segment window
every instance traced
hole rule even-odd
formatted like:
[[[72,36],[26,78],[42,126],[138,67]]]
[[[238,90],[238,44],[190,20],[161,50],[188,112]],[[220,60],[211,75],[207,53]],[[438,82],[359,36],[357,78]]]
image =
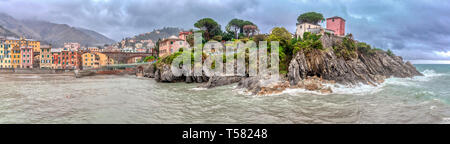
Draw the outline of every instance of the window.
[[[173,42],[173,41],[171,41],[170,43],[172,46]]]
[[[333,17],[332,22],[334,22],[334,18]]]
[[[27,59],[27,63],[30,63],[29,59],[28,61]]]

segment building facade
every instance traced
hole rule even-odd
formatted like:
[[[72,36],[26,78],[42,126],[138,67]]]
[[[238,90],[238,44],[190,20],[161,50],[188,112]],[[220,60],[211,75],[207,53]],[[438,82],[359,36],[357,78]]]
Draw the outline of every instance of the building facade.
[[[297,24],[296,34],[297,38],[302,38],[303,40],[303,34],[306,32],[311,32],[319,30],[320,32],[321,26],[319,25],[317,25],[309,23],[300,23],[302,24]]]
[[[340,36],[345,36],[345,21],[346,23],[345,19],[341,18],[342,17],[334,16],[336,17],[327,18],[327,29],[333,30],[335,33],[335,35]]]
[[[40,41],[35,40],[31,39],[26,39],[22,37],[23,38],[17,39],[13,38],[11,39],[7,39],[6,38],[5,43],[10,44],[13,46],[11,47],[18,46],[19,48],[23,46],[28,46],[33,48],[33,51],[38,52],[40,51]]]
[[[6,44],[2,42],[1,44],[0,42],[0,68],[12,68],[11,61],[11,56],[12,48],[10,44]]]
[[[64,50],[67,51],[78,51],[81,47],[82,46],[78,43],[64,43]]]
[[[99,57],[95,55],[97,54],[91,53],[86,53],[82,54],[82,65],[83,69],[98,68],[99,66]]]
[[[99,59],[98,62],[100,67],[105,66],[106,66],[114,64],[114,60],[111,58],[110,58],[105,54],[97,52],[97,53],[94,54],[97,55]]]
[[[20,47],[20,54],[21,56],[19,64],[20,63],[19,69],[20,68],[33,68],[33,57],[34,59],[33,52],[34,48],[32,47],[31,47],[24,46]]]
[[[161,57],[166,56],[178,51],[181,48],[185,48],[189,47],[189,45],[185,40],[181,39],[180,38],[175,36],[172,36],[168,38],[161,41],[159,45],[159,57]]]
[[[53,56],[51,50],[51,46],[47,45],[45,46],[41,46],[40,57],[39,56],[40,60],[40,68],[48,68],[46,69],[52,68],[52,60]]]
[[[21,63],[20,65],[21,61],[21,53],[20,46],[18,45],[16,45],[12,47],[11,58],[11,64],[12,68],[21,68]]]
[[[192,34],[192,32],[191,31],[187,31],[185,32],[179,32],[179,39],[185,40],[186,42],[188,35]]]
[[[69,51],[63,50],[60,52],[56,52],[52,53],[53,55],[53,61],[54,67],[56,67],[58,69],[80,69],[81,65],[81,55],[79,52],[75,51]]]

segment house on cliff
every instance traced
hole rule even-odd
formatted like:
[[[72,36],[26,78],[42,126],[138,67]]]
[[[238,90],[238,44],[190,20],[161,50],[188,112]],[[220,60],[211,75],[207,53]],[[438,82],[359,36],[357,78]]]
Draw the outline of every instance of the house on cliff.
[[[342,18],[337,16],[333,16],[335,17],[327,18],[327,21],[326,28],[323,28],[322,26],[315,24],[305,22],[301,23],[297,23],[297,27],[296,32],[295,34],[297,38],[303,38],[303,34],[306,32],[308,32],[316,34],[322,34],[328,33],[332,35],[341,36],[345,36],[345,19]]]

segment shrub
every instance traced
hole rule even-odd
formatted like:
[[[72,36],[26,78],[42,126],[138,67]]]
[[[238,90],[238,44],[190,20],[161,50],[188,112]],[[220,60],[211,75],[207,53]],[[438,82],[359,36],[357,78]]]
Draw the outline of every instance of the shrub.
[[[358,51],[362,53],[362,54],[369,55],[373,55],[375,54],[377,50],[375,49],[371,49],[373,48],[369,45],[363,42],[359,42],[361,43],[357,43],[357,45]]]
[[[343,38],[342,42],[340,42],[332,47],[337,57],[342,57],[347,60],[354,59],[352,58],[357,58],[358,56],[356,51],[357,47],[356,42],[353,40],[351,35],[349,35],[344,38]]]
[[[299,51],[302,50],[305,52],[309,52],[314,49],[320,50],[324,50],[323,46],[321,40],[320,42],[321,35],[313,34],[309,32],[305,32],[307,33],[304,33],[303,40],[297,41],[294,46],[293,54],[295,54]]]
[[[389,49],[388,48],[387,53],[389,56],[395,56],[395,54]]]

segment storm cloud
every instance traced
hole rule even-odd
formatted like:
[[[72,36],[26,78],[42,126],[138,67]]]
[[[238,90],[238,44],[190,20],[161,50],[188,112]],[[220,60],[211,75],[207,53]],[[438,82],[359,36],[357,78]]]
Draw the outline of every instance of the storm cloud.
[[[185,29],[191,29],[196,20],[206,17],[211,17],[220,23],[223,29],[228,21],[234,18],[238,18],[252,21],[258,25],[262,33],[268,33],[273,27],[282,26],[294,33],[296,21],[299,14],[311,11],[323,13],[325,17],[340,16],[347,20],[346,32],[351,33],[360,41],[366,42],[376,47],[384,49],[390,49],[407,59],[442,59],[450,60],[450,14],[450,1],[446,0],[323,0],[125,0],[0,0],[0,11],[21,19],[35,19],[70,25],[94,30],[116,40],[165,27],[179,27]]]

